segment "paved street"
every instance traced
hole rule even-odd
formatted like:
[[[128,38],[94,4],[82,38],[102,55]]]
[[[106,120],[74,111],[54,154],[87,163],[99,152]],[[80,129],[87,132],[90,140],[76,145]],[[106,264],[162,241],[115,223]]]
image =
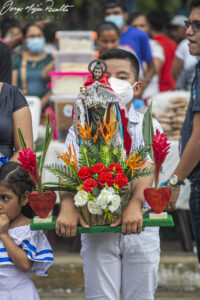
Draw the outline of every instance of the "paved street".
[[[73,292],[69,290],[53,290],[55,291],[48,292],[40,291],[40,294],[41,300],[64,300],[62,299],[71,300],[84,300],[84,296],[82,291],[77,291]],[[158,291],[156,294],[155,300],[179,300],[183,299],[192,300],[199,300],[200,298],[200,291],[198,292],[191,291],[191,292],[170,291],[169,291]]]

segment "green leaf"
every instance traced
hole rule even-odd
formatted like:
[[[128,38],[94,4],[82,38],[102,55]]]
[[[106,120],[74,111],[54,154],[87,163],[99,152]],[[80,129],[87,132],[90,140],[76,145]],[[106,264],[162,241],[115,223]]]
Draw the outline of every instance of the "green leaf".
[[[43,183],[43,189],[46,190],[62,191],[66,191],[74,193],[77,191],[75,186],[69,185],[68,183],[54,182],[47,182]]]
[[[146,146],[148,150],[149,155],[150,155],[152,160],[154,161],[153,151],[152,144],[152,140],[154,132],[153,131],[152,113],[152,101],[147,111],[145,112],[143,120],[143,135],[144,143]]]
[[[91,188],[93,192],[93,195],[96,199],[98,197],[101,192],[101,189],[99,188]]]
[[[55,175],[69,185],[76,186],[80,184],[81,182],[77,175],[75,171],[75,177],[74,174],[72,171],[72,167],[71,169],[70,166],[64,166],[57,164],[50,164],[45,166],[45,168],[51,172],[51,173]]]
[[[24,139],[23,135],[20,128],[18,127],[17,126],[18,134],[19,138],[22,149],[26,149],[27,147],[27,146]]]

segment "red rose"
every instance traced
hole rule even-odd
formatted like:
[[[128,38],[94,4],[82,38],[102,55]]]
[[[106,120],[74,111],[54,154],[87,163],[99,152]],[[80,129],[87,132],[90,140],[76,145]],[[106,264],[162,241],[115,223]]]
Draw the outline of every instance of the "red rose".
[[[122,188],[125,187],[128,183],[128,179],[125,174],[121,173],[117,173],[115,177],[114,183],[120,187],[118,188]]]
[[[107,170],[106,166],[100,163],[98,163],[94,165],[91,170],[92,170],[92,173],[97,173],[98,174],[104,172],[108,171]]]
[[[91,194],[93,193],[91,189],[92,188],[97,188],[98,186],[97,182],[93,179],[91,178],[89,178],[85,180],[83,184],[83,190],[90,193]]]
[[[107,183],[108,186],[112,186],[113,182],[113,178],[112,174],[111,174],[107,172],[102,172],[102,173],[98,175],[98,181],[99,185],[103,188],[105,187],[105,183]]]
[[[91,168],[87,166],[83,167],[81,167],[78,172],[77,174],[81,180],[84,180],[90,177],[91,173]]]
[[[115,169],[115,172],[118,173],[122,173],[123,171],[123,170],[122,166],[116,163],[112,163],[109,167],[108,170],[109,172],[113,172],[113,169]]]

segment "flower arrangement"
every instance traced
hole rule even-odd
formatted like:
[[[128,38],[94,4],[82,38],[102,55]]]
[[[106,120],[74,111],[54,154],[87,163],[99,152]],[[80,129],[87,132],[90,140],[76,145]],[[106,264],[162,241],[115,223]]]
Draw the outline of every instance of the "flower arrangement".
[[[42,155],[41,160],[37,161],[35,152],[34,154],[31,149],[27,147],[22,134],[20,128],[18,128],[18,133],[21,145],[23,149],[19,153],[18,159],[20,163],[20,165],[24,170],[28,172],[31,178],[35,184],[35,190],[30,193],[28,201],[31,207],[36,214],[41,218],[46,218],[53,207],[56,199],[56,195],[54,191],[45,189],[45,188],[42,182],[42,175],[46,154],[53,134],[54,128],[54,123],[51,129],[50,126],[50,120],[49,115],[47,115],[46,124],[46,128],[45,139],[44,139]]]
[[[134,179],[143,176],[148,176],[153,173],[153,169],[142,167],[146,161],[147,151],[146,146],[141,146],[127,157],[124,154],[123,146],[119,145],[115,146],[111,142],[118,129],[120,122],[116,123],[106,123],[102,124],[99,120],[95,136],[91,137],[92,127],[92,123],[89,127],[86,123],[84,128],[79,121],[77,128],[77,134],[82,141],[79,148],[79,153],[76,153],[74,145],[69,145],[67,152],[57,156],[64,161],[65,165],[52,164],[45,167],[60,179],[59,183],[48,182],[43,184],[49,186],[54,189],[56,184],[58,190],[63,190],[74,193],[74,204],[81,212],[89,224],[98,225],[109,224],[113,222],[127,204],[128,200],[127,193],[128,185]]]
[[[163,186],[159,188],[159,174],[163,163],[168,153],[170,146],[167,139],[167,136],[159,131],[157,128],[156,133],[157,134],[153,134],[152,115],[151,111],[152,109],[152,103],[147,110],[145,119],[144,119],[147,123],[149,130],[145,136],[144,139],[154,164],[154,168],[155,170],[154,174],[155,182],[155,188],[151,187],[144,190],[144,196],[146,200],[151,207],[153,211],[157,213],[161,213],[165,208],[170,199],[171,192],[168,186]],[[144,129],[143,131],[144,135],[145,133]]]

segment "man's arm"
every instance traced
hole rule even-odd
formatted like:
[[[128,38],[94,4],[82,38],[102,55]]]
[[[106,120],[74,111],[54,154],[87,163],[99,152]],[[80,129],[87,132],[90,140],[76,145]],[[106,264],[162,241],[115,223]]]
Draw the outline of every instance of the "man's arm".
[[[184,150],[183,154],[179,163],[177,167],[174,172],[178,177],[178,179],[182,181],[183,180],[188,177],[188,176],[192,171],[198,163],[200,160],[200,112],[195,112],[194,116],[193,129],[192,134]]]
[[[199,131],[200,125],[200,112],[195,112],[193,125],[193,129],[192,134],[184,150],[183,154],[177,167],[173,173],[177,175],[179,180],[183,180],[188,177],[188,176],[196,166],[200,160],[200,129]],[[175,188],[171,187],[171,196],[170,201],[168,205],[168,208],[176,209],[176,204],[180,191],[180,186],[176,186]]]
[[[153,182],[153,175],[146,177],[141,177],[137,179],[135,179],[133,184],[132,191],[132,197],[127,207],[123,213],[122,212],[122,217],[112,224],[111,227],[115,227],[121,224],[122,224],[122,233],[124,234],[141,233],[142,229],[143,222],[142,209],[145,199],[144,198],[144,189],[148,187],[151,187]],[[147,162],[143,165],[143,168],[147,167],[148,168],[152,168],[153,166],[151,163]]]

